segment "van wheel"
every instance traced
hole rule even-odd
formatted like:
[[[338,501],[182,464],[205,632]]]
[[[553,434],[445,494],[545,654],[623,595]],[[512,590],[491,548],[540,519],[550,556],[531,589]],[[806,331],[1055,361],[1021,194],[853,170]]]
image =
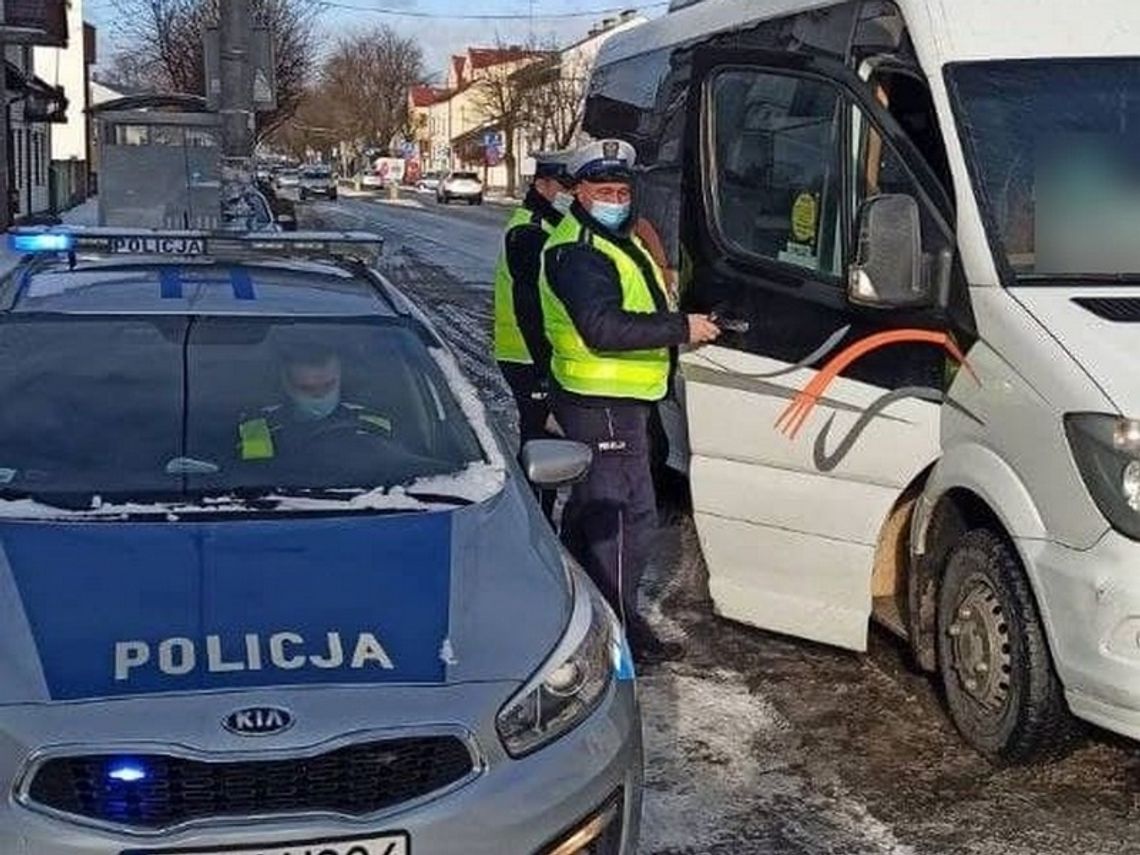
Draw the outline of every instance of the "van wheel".
[[[978,751],[1001,763],[1021,763],[1060,754],[1070,741],[1074,726],[1053,663],[1032,591],[1013,547],[992,531],[979,529],[966,533],[950,551],[938,596],[938,663],[951,717],[964,738]]]

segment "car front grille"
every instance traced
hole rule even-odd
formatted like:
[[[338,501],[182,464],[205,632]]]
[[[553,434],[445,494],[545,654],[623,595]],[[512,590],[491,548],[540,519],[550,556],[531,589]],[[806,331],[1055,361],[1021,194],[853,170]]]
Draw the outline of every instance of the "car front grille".
[[[37,769],[26,796],[35,805],[81,819],[144,831],[156,831],[192,821],[304,813],[334,813],[358,818],[441,791],[467,778],[476,768],[467,743],[453,735],[382,740],[352,745],[314,756],[260,761],[212,762],[166,755],[91,755],[50,759]]]

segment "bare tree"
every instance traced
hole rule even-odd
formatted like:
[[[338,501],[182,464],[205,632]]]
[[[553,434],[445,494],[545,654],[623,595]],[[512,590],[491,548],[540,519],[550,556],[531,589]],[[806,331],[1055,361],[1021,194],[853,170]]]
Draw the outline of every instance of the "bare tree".
[[[387,151],[395,138],[411,132],[408,99],[409,88],[423,79],[423,55],[418,43],[397,33],[388,26],[379,26],[341,39],[332,54],[326,59],[319,76],[318,99],[323,108],[313,120],[320,125],[335,128],[340,138],[354,148],[358,156],[368,147]]]
[[[203,43],[205,29],[217,24],[220,0],[115,0],[118,12],[116,27],[128,46],[123,52],[131,55],[124,63],[142,70],[149,88],[193,94],[205,94]],[[304,92],[316,55],[315,22],[321,8],[319,0],[253,0],[253,10],[258,22],[269,28],[273,40],[276,69],[277,109],[258,115],[258,134],[262,139],[294,114]]]
[[[549,52],[513,47],[504,47],[500,45],[497,49],[502,60],[485,69],[476,80],[474,101],[491,126],[501,132],[504,140],[504,163],[507,173],[507,194],[512,197],[516,192],[517,170],[516,138],[519,132],[528,130],[532,116],[528,99],[528,88],[525,82],[525,76],[518,73],[521,69],[551,57]]]
[[[572,56],[564,57],[553,56],[514,72],[521,89],[524,107],[525,121],[539,149],[564,149],[570,146],[580,129],[584,118],[586,88],[589,75],[588,63]]]

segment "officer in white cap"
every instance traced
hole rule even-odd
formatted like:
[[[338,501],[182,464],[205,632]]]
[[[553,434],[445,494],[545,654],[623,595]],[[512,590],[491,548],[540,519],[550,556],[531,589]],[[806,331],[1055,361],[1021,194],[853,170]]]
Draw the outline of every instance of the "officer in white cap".
[[[670,310],[663,270],[633,231],[634,149],[622,140],[601,140],[576,151],[567,165],[575,184],[576,202],[545,244],[540,289],[545,330],[552,347],[550,365],[556,418],[567,437],[591,445],[595,462],[586,481],[575,487],[562,519],[563,540],[622,617],[634,651],[642,661],[665,658],[681,653],[675,646],[662,643],[637,611],[637,591],[656,527],[656,504],[651,473],[648,425],[653,407],[668,393],[677,346],[715,341],[721,331],[707,316],[681,314]]]
[[[494,312],[494,355],[514,397],[519,415],[519,431],[522,443],[545,437],[549,417],[548,382],[550,347],[544,334],[538,285],[542,248],[573,202],[572,185],[567,172],[567,152],[546,152],[535,155],[535,175],[526,197],[509,219],[495,275]],[[541,496],[544,510],[550,517],[556,496],[551,492]]]

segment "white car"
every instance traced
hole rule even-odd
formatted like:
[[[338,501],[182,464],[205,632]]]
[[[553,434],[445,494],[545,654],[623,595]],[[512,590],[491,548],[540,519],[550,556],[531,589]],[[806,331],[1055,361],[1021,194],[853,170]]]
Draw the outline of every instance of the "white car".
[[[416,183],[416,189],[420,191],[431,192],[437,192],[444,176],[444,173],[438,172],[430,172],[424,174]]]
[[[360,187],[367,189],[381,189],[385,184],[384,178],[380,174],[373,172],[364,172],[357,175],[357,181]]]
[[[447,204],[453,200],[464,200],[470,205],[479,205],[483,204],[484,190],[483,184],[476,173],[470,172],[451,172],[439,183],[436,193],[437,202]]]

